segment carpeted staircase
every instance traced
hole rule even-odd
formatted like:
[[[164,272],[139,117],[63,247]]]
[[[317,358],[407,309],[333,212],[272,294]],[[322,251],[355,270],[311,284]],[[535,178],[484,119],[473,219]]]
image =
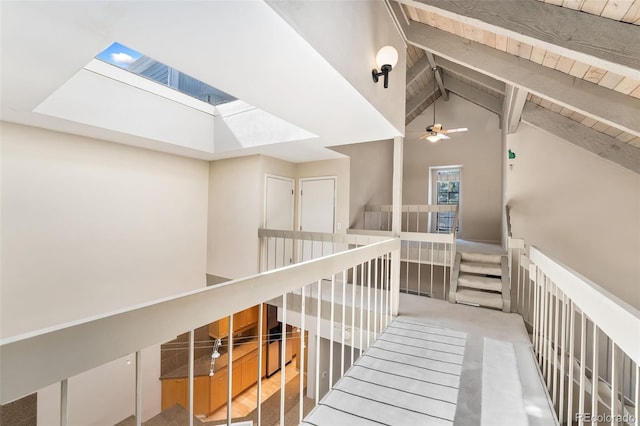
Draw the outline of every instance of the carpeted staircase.
[[[495,309],[499,309],[505,312],[510,312],[510,289],[507,262],[507,256],[500,254],[474,253],[468,252],[457,252],[452,277],[452,282],[449,299],[451,303],[458,303]]]

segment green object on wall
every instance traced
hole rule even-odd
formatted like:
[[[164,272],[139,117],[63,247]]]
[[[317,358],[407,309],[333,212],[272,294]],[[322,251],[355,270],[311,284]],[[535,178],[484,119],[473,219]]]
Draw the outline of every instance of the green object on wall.
[[[516,158],[516,154],[510,149],[509,148],[508,155],[509,159],[514,159]]]

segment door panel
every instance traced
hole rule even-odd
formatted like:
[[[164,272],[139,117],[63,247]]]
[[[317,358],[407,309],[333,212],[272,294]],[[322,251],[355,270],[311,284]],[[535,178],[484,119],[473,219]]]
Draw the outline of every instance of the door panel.
[[[292,179],[273,176],[266,176],[265,211],[265,228],[269,229],[288,230],[293,230],[294,192],[294,182]],[[292,264],[293,246],[292,241],[270,238],[266,242],[267,246],[266,261],[266,269],[273,269]]]
[[[336,178],[313,178],[311,179],[300,179],[300,186],[301,190],[300,199],[300,230],[307,232],[318,232],[333,233],[335,224],[335,210]],[[298,250],[298,256],[303,260],[308,260],[333,253],[333,243],[310,242],[306,242]]]

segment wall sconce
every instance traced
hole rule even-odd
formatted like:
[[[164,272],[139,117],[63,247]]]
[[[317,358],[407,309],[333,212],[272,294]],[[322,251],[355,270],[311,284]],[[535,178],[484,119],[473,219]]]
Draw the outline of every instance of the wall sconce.
[[[381,72],[376,71],[378,70],[373,68],[372,73],[373,80],[376,84],[378,81],[380,76],[384,76],[384,88],[388,88],[388,74],[397,63],[398,59],[398,54],[395,48],[391,46],[383,46],[378,52],[376,56],[376,63]]]

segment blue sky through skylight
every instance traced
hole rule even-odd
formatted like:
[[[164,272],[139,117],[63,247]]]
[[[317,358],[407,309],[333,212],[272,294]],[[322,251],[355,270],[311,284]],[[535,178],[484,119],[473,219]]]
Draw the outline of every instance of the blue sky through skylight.
[[[96,56],[96,58],[108,63],[118,66],[122,68],[126,68],[142,56],[142,54],[119,43],[115,42],[105,50]]]

